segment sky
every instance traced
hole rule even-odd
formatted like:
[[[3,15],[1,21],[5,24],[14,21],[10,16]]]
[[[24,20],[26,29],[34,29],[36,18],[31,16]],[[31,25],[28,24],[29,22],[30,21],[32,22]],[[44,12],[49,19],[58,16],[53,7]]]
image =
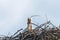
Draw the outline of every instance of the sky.
[[[60,0],[0,0],[0,35],[12,35],[13,34],[18,30],[22,28],[23,28],[23,29],[27,27],[27,18],[33,15],[38,15],[41,17],[36,17],[32,18],[32,22],[40,25],[41,24],[47,21],[48,20],[50,20],[54,25],[59,26],[60,22],[59,23],[60,19],[59,16],[60,18]],[[37,19],[38,19],[38,20],[37,21]]]

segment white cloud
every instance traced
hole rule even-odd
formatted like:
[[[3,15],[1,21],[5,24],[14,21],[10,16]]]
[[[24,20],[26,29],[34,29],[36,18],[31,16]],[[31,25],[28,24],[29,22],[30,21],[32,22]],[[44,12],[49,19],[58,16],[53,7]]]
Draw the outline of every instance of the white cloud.
[[[14,25],[18,24],[18,22],[20,22],[20,25],[23,22],[23,18],[25,13],[29,10],[30,11],[31,10],[31,0],[0,0],[0,8],[1,10],[0,10],[0,18],[1,20],[0,20],[0,34],[6,34],[7,32],[9,32],[9,31],[11,32],[14,32],[14,30],[16,31],[16,29],[17,27],[15,27],[15,29],[14,29]],[[12,31],[10,31],[11,29]],[[5,33],[2,33],[5,32]],[[26,12],[25,12],[26,11]],[[2,16],[1,15],[2,15]],[[14,30],[13,29],[14,29]]]

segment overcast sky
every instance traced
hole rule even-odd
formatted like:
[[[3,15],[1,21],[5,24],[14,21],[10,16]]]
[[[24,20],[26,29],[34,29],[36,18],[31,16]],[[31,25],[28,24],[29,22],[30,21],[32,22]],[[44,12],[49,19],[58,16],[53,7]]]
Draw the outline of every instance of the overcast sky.
[[[33,17],[33,22],[37,24],[39,24],[45,22],[46,22],[47,18],[46,20],[46,15],[49,21],[50,20],[54,25],[58,26],[60,23],[60,17],[59,19],[60,15],[60,0],[0,0],[0,35],[12,35],[14,33],[19,29],[22,28],[26,28],[27,26],[27,18],[33,15],[40,15],[39,19],[38,17],[34,18]],[[37,20],[38,19],[40,20]],[[9,33],[10,34],[8,34],[8,33]]]

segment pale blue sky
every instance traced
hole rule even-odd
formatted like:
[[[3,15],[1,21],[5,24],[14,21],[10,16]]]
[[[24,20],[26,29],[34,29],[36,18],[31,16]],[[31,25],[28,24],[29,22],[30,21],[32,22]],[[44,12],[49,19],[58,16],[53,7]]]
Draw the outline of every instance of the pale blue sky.
[[[46,16],[45,15],[47,15],[48,20],[51,20],[52,23],[57,26],[60,24],[60,18],[59,18],[60,17],[60,0],[0,0],[0,35],[8,35],[9,32],[10,32],[10,35],[16,32],[18,29],[20,29],[20,28],[26,28],[27,27],[27,24],[26,23],[27,23],[27,18],[33,15],[40,15],[40,17],[33,18],[33,21],[34,23],[39,24],[40,23],[40,24],[44,22],[46,22]],[[39,18],[39,19],[38,18]],[[37,19],[38,19],[38,20]]]

